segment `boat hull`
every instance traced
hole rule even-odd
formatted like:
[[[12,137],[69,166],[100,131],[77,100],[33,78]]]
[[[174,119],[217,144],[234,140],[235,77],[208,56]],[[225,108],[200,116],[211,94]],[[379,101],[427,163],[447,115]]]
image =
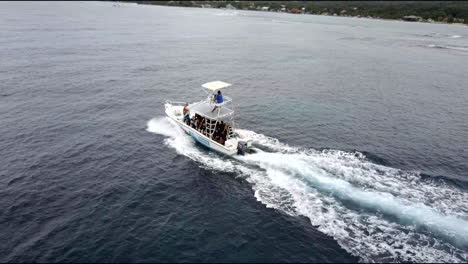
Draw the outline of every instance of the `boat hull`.
[[[166,105],[166,115],[170,118],[190,136],[196,141],[205,146],[220,153],[231,156],[237,154],[237,140],[231,139],[230,142],[226,142],[226,146],[222,145],[215,141],[205,136],[195,129],[189,126],[182,121],[183,119],[182,112],[183,106],[178,106]]]

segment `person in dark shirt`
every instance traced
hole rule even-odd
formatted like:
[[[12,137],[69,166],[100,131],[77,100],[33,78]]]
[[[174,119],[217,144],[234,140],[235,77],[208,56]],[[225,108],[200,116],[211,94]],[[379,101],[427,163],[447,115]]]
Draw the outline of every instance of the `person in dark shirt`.
[[[205,131],[205,117],[200,117],[200,120],[198,128],[203,134]]]
[[[226,133],[225,133],[227,125],[222,121],[221,120],[219,132],[220,138],[220,142],[223,146],[226,140]]]

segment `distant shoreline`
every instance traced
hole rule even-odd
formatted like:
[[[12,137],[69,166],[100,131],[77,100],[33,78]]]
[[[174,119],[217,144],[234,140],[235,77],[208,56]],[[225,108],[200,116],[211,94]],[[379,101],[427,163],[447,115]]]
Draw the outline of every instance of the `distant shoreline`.
[[[348,16],[338,16],[340,15],[335,16],[331,15],[315,14],[308,13],[302,14],[296,14],[285,12],[264,11],[258,10],[238,10],[222,8],[204,8],[207,9],[230,10],[231,11],[250,11],[254,12],[271,13],[281,13],[295,15],[305,15],[322,16],[327,17],[346,18],[367,19],[374,20],[391,21],[395,21],[411,23],[437,24],[448,25],[459,25],[468,26],[468,24],[460,23],[452,23],[436,21],[431,22],[429,21],[408,21],[401,19],[395,19],[371,17]],[[166,6],[168,7],[183,7],[185,6]],[[198,7],[185,7],[187,8],[200,8]],[[152,4],[142,4],[145,5],[154,5]],[[160,6],[164,6],[166,5],[157,5]]]
[[[278,11],[264,10],[258,9],[234,8],[218,7],[207,4],[194,5],[195,2],[209,2],[207,1],[140,1],[115,1],[109,0],[117,5],[121,3],[133,3],[145,5],[154,5],[172,7],[180,7],[201,8],[216,9],[220,10],[243,11],[255,11],[271,13],[283,13],[295,15],[313,15],[331,17],[357,18],[378,20],[389,21],[398,21],[405,22],[434,24],[455,25],[461,25],[468,26],[467,22],[452,22],[438,21],[431,19],[425,19],[420,16],[403,16],[408,18],[407,19],[399,18],[385,18],[373,16],[349,15],[342,15],[335,13],[334,14],[328,13],[314,13],[302,11],[298,9],[294,8],[283,11]],[[180,4],[183,2],[191,2],[191,5],[186,5]],[[453,17],[450,19],[457,21],[463,21]],[[444,20],[449,18],[448,17],[444,17]]]

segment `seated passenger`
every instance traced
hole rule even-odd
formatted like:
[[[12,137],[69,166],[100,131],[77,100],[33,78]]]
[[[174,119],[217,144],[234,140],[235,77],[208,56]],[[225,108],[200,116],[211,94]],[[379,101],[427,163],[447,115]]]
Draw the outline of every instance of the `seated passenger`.
[[[219,144],[224,145],[225,141],[225,135],[224,137],[223,132],[225,127],[225,123],[222,121],[216,126],[215,133],[216,137],[215,139]]]
[[[196,120],[194,116],[192,116],[192,118],[190,120],[190,126],[193,128],[195,128],[195,120]]]
[[[218,126],[219,128],[220,134],[224,129],[225,125],[223,121],[221,121]]]
[[[228,126],[228,124],[224,123],[223,124],[222,132],[227,134]]]
[[[221,138],[220,131],[217,127],[214,134],[213,133],[213,138],[216,142],[221,144]]]
[[[205,130],[205,119],[206,118],[202,117],[200,119],[199,125],[199,129],[204,130]]]
[[[217,104],[219,104],[223,102],[223,97],[221,93],[221,91],[218,91],[216,98],[217,102]]]
[[[223,145],[226,140],[227,138],[228,125],[224,123],[223,122],[223,126],[221,132],[221,136],[223,141]]]

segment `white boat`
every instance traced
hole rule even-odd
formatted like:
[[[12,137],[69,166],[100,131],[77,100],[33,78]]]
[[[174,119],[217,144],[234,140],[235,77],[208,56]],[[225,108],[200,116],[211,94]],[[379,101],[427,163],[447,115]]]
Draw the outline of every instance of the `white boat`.
[[[167,100],[165,104],[165,111],[168,117],[175,121],[184,131],[198,142],[209,148],[229,156],[239,154],[243,155],[248,152],[251,145],[252,140],[236,133],[234,119],[234,111],[228,106],[232,103],[232,99],[223,95],[223,102],[218,104],[213,99],[213,95],[219,91],[223,90],[232,85],[221,81],[215,81],[202,84],[203,91],[209,95],[205,100],[188,104],[189,114],[191,121],[187,123],[184,120],[183,109],[186,103],[184,102],[176,102]],[[223,124],[228,125],[223,136],[216,132],[218,126],[223,127]],[[195,118],[203,120],[198,128],[194,123]],[[219,139],[218,142],[215,138]]]

